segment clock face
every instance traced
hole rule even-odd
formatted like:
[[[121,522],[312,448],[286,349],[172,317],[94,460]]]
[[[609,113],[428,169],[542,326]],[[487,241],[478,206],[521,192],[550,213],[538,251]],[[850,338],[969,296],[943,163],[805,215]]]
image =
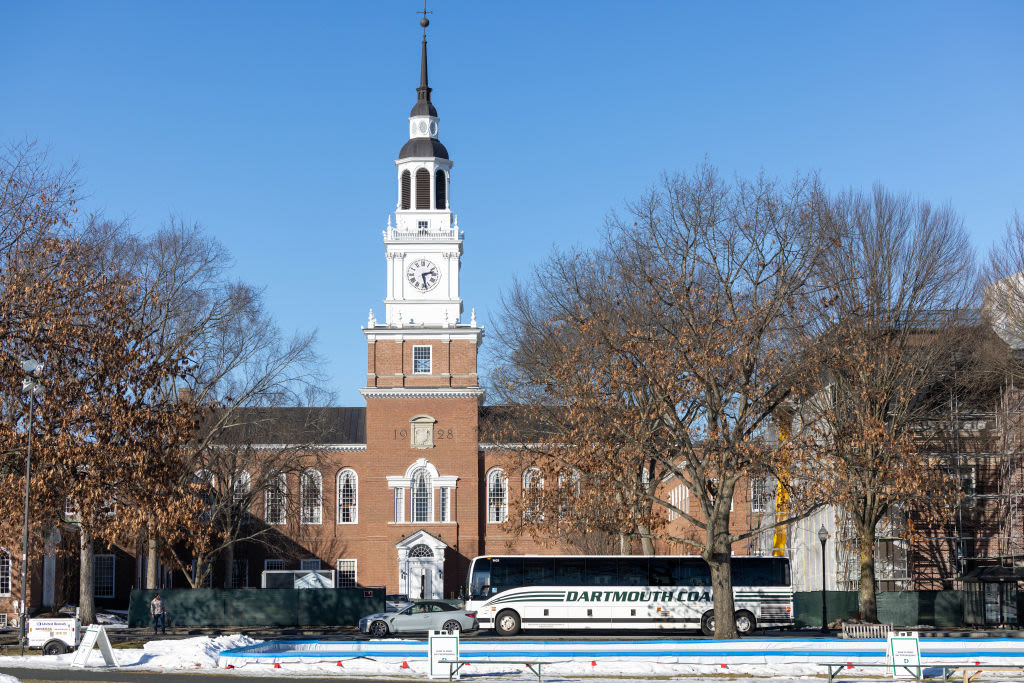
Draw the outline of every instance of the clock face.
[[[411,285],[418,290],[423,291],[428,291],[432,289],[438,284],[440,277],[440,273],[436,265],[426,259],[419,259],[410,264],[407,270],[407,278]]]

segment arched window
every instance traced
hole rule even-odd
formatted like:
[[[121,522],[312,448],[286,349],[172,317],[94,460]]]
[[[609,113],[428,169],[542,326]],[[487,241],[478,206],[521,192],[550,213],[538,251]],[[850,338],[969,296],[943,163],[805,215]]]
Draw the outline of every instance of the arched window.
[[[411,174],[409,170],[405,170],[401,173],[400,190],[401,197],[400,202],[401,209],[406,210],[411,209]]]
[[[215,478],[208,470],[203,469],[197,471],[193,478],[193,483],[197,489],[198,495],[203,505],[202,521],[209,522],[211,518],[213,505]],[[69,501],[72,505],[72,514],[77,515],[77,507],[70,498]],[[69,518],[68,511],[68,507],[66,502],[65,511],[65,517]]]
[[[417,210],[430,210],[430,172],[425,168],[420,168],[416,174],[416,198],[415,202]]]
[[[250,475],[244,469],[236,472],[232,480],[232,500],[235,505],[243,505],[247,504],[248,496],[251,490],[251,482]]]
[[[523,515],[526,520],[542,519],[543,515],[541,511],[543,496],[544,481],[538,468],[534,467],[528,469],[524,472],[522,477],[523,491]]]
[[[265,520],[267,524],[278,525],[286,523],[287,519],[286,505],[287,499],[287,486],[286,475],[282,473],[274,475],[268,479],[265,495]]]
[[[342,524],[353,524],[358,522],[358,481],[356,473],[351,469],[344,469],[339,472],[337,482],[337,494],[338,508],[337,523]]]
[[[435,209],[447,209],[446,175],[444,171],[439,168],[435,173]]]
[[[432,505],[432,486],[430,474],[425,468],[421,468],[414,473],[411,483],[412,507],[412,522],[427,522],[431,521]]]
[[[508,499],[507,482],[504,472],[500,469],[496,468],[489,473],[487,477],[487,495],[488,523],[499,523],[504,522],[507,518]]]
[[[300,485],[301,507],[300,519],[302,524],[320,524],[322,520],[322,475],[316,469],[307,469],[302,473]]]
[[[426,544],[418,544],[409,550],[409,558],[434,558],[434,552]]]
[[[2,548],[0,548],[0,596],[11,596],[11,561],[10,554]]]

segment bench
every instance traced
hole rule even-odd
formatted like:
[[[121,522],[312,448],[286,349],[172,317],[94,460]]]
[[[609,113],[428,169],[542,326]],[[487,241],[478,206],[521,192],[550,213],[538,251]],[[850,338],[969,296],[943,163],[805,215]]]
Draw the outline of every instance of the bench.
[[[488,659],[484,660],[478,659],[471,660],[459,659],[450,660],[446,659],[439,659],[438,662],[444,664],[449,664],[449,681],[453,680],[456,673],[464,666],[471,663],[476,664],[513,664],[525,666],[538,677],[538,683],[542,683],[542,665],[549,664],[561,663],[569,660],[549,661],[551,660],[539,661],[535,660],[527,661],[521,659],[513,660],[498,660]]]
[[[920,681],[924,679],[924,669],[942,670],[942,681],[950,681],[958,672],[962,672],[962,683],[969,683],[980,673],[984,671],[1009,671],[1024,672],[1024,665],[999,665],[967,664],[913,665],[897,665],[914,675],[914,680]],[[882,667],[890,670],[894,665],[890,663],[882,664],[846,662],[842,663],[819,663],[828,668],[829,678],[829,683],[833,683],[835,679],[844,669],[851,668]]]
[[[971,681],[983,671],[1013,671],[1020,672],[1024,671],[1024,665],[990,665],[992,666],[977,664],[979,665],[973,665],[943,666],[944,671],[943,674],[944,680],[950,680],[958,671],[962,671],[962,683],[968,683]],[[950,674],[945,673],[948,669]]]
[[[886,638],[888,633],[894,630],[892,624],[852,623],[843,622],[841,637],[845,639],[850,638]]]

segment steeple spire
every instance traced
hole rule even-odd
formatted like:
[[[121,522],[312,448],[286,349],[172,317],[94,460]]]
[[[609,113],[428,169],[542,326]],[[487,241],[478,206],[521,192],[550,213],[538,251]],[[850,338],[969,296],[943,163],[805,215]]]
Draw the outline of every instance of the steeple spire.
[[[421,56],[420,84],[417,90],[417,101],[409,116],[425,115],[437,117],[437,113],[430,99],[431,89],[428,84],[427,43],[426,30],[430,22],[426,15],[432,13],[426,9],[426,0],[424,0],[424,10],[416,12],[424,15],[420,20],[420,24],[423,28],[423,32]]]

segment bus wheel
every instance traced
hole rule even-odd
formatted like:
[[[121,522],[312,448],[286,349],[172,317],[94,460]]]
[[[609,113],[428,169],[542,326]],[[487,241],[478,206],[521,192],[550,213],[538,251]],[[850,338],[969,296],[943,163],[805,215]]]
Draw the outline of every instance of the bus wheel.
[[[737,631],[741,636],[745,635],[749,635],[753,633],[756,627],[756,621],[754,616],[751,612],[744,610],[736,611],[735,618],[735,622]]]
[[[503,636],[513,636],[519,633],[521,626],[521,621],[519,615],[515,612],[511,610],[507,610],[498,614],[495,620],[495,629],[498,635]]]
[[[715,618],[713,609],[703,613],[700,623],[700,629],[703,635],[708,636],[713,636],[715,631]]]

